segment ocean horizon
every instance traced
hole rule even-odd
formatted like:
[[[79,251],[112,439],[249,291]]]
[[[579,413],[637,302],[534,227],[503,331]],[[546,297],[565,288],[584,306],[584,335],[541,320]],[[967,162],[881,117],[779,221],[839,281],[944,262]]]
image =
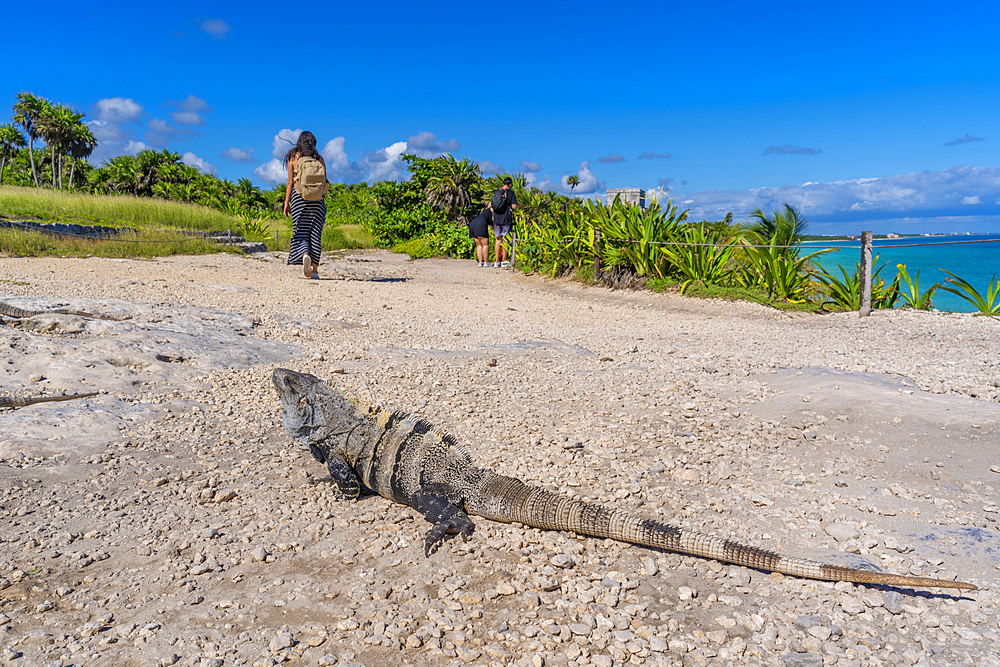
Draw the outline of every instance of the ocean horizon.
[[[890,239],[873,239],[873,259],[878,256],[872,271],[884,266],[879,275],[888,284],[898,275],[897,264],[904,264],[912,280],[919,270],[919,291],[924,291],[936,282],[942,284],[949,277],[944,271],[949,271],[967,281],[985,297],[991,280],[1000,273],[1000,234],[960,234],[912,236]],[[836,277],[841,278],[839,267],[843,267],[849,275],[853,274],[860,259],[860,241],[830,241],[815,240],[802,243],[807,253],[817,246],[836,246],[840,248],[810,260]],[[977,312],[971,304],[958,296],[939,289],[932,296],[934,309],[951,312]],[[906,290],[905,282],[901,287]]]

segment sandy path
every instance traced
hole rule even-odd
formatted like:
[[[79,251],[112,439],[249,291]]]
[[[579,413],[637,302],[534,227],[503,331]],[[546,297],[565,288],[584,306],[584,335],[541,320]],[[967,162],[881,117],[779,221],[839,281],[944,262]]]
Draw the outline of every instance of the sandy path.
[[[268,255],[187,257],[150,261],[1,259],[0,288],[19,307],[68,305],[134,314],[123,324],[47,315],[0,331],[3,390],[28,394],[105,389],[97,399],[41,405],[0,415],[0,522],[0,647],[20,664],[402,664],[774,664],[778,665],[997,664],[998,481],[1000,429],[998,321],[964,315],[891,312],[870,317],[785,315],[762,307],[584,287],[441,260],[407,262],[405,257],[376,251],[325,265],[317,282]],[[480,521],[470,543],[452,542],[428,560],[419,548],[427,525],[410,510],[375,497],[348,504],[336,502],[324,470],[283,434],[268,376],[275,363],[327,377],[371,402],[419,412],[464,440],[479,463],[545,486],[744,541],[822,560],[969,580],[987,589],[961,597],[800,581],[613,543]]]

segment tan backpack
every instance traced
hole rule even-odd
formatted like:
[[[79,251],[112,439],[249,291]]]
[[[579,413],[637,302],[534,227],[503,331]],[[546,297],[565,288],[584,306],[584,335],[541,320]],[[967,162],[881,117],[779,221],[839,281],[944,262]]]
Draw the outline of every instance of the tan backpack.
[[[327,182],[325,165],[319,160],[308,156],[299,156],[296,163],[293,181],[294,188],[303,200],[314,201],[322,200],[327,192]]]

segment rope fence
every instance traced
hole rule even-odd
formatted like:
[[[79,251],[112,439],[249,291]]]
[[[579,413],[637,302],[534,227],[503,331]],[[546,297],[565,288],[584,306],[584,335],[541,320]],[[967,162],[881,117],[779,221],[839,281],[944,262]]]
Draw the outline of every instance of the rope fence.
[[[204,241],[214,236],[234,238],[243,238],[228,230],[221,232],[208,232],[185,230],[151,230],[155,232],[172,232],[186,236],[196,237],[194,238],[153,239],[120,238],[116,236],[102,234],[96,235],[82,234],[65,230],[40,229],[38,226],[17,221],[0,220],[1,227],[57,236],[66,236],[96,241],[127,243],[183,243]],[[126,233],[138,233],[135,229],[129,228]]]
[[[861,248],[861,242],[856,240],[857,245],[836,245],[832,246],[822,245],[762,245],[743,243],[699,243],[664,241],[642,241],[634,239],[624,239],[603,237],[603,240],[624,243],[656,245],[711,247],[768,248],[791,249],[807,249],[856,250]],[[903,244],[885,244],[873,245],[875,249],[888,248],[907,248],[933,246],[983,243],[1000,243],[1000,238],[994,239],[942,242]],[[589,242],[589,239],[565,237],[560,241],[565,244],[572,242]]]

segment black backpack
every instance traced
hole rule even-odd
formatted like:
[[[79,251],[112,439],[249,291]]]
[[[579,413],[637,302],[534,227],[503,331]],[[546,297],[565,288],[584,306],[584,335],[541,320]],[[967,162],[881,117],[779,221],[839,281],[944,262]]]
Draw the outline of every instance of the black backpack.
[[[491,206],[495,214],[501,214],[505,212],[507,205],[506,191],[500,187],[493,194],[491,200]]]

